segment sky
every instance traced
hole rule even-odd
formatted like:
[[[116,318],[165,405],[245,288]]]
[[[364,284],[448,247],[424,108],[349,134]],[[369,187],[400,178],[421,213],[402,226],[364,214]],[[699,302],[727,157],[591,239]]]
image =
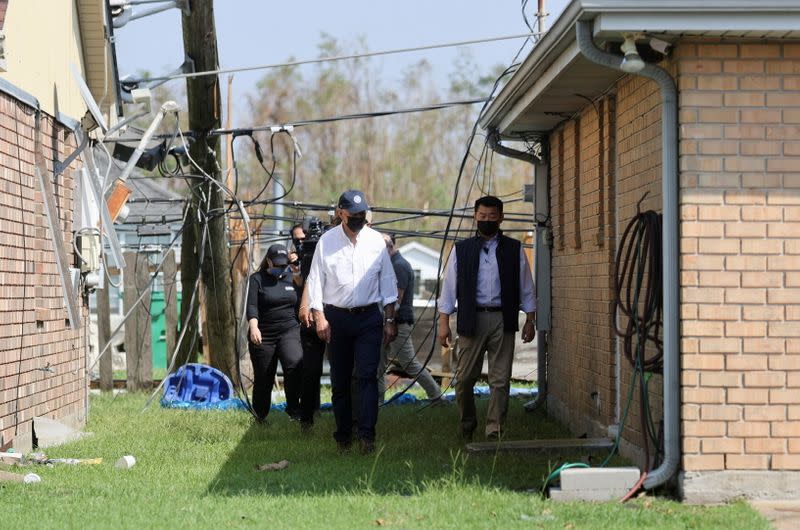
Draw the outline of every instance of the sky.
[[[305,59],[318,57],[317,45],[323,32],[332,36],[351,50],[359,38],[364,38],[370,52],[526,33],[519,0],[405,0],[401,2],[388,2],[384,0],[344,0],[277,2],[269,0],[215,0],[215,14],[221,68],[284,62],[290,58]],[[171,71],[183,62],[183,51],[180,12],[175,8],[166,12],[133,21],[115,31],[120,76],[133,75],[145,70],[157,75]],[[382,83],[388,87],[397,86],[404,69],[424,58],[431,64],[436,82],[443,90],[449,86],[449,75],[460,48],[447,48],[375,58],[383,76]],[[523,40],[513,40],[467,46],[477,66],[476,78],[490,73],[496,64],[509,65]],[[257,82],[266,71],[235,73],[234,86],[234,127],[246,109],[246,94],[253,93]],[[550,26],[566,5],[567,0],[550,0],[546,8],[550,15],[546,27]],[[535,28],[536,0],[531,0],[527,9],[529,19]],[[221,80],[224,98],[228,80],[225,75]],[[168,82],[176,87],[186,84],[182,79]],[[148,9],[151,5],[139,5],[136,10]],[[298,121],[313,116],[297,116]]]

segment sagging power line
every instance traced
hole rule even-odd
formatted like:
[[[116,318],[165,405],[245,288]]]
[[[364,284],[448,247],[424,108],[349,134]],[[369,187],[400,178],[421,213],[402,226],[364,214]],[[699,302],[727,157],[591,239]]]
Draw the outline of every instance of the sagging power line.
[[[402,48],[396,49],[328,57],[324,57],[259,65],[219,69],[188,73],[179,73],[162,76],[133,79],[122,81],[126,86],[155,81],[165,81],[177,79],[184,79],[208,76],[215,76],[221,74],[279,68],[303,65],[373,57],[445,48],[525,38],[526,39],[539,36],[538,32],[526,33],[445,43]]]

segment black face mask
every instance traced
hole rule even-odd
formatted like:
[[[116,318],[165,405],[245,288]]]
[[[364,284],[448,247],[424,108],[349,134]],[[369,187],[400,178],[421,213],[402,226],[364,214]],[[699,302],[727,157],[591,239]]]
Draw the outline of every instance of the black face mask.
[[[272,267],[268,268],[267,273],[279,279],[283,279],[285,277],[286,273],[286,268],[284,267]]]
[[[295,250],[299,250],[301,248],[302,242],[304,240],[297,238],[292,238],[293,245],[295,249]]]
[[[492,237],[498,232],[499,228],[499,221],[477,221],[477,228],[479,232],[483,235],[487,237]]]
[[[363,228],[366,222],[366,219],[362,217],[348,217],[347,222],[347,226],[352,232],[357,233]]]

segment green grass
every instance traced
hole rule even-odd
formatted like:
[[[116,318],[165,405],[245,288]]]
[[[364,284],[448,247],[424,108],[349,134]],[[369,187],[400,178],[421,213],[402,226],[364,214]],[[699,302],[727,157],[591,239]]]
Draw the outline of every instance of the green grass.
[[[153,368],[152,372],[154,380],[160,380],[167,376],[167,372],[166,368]],[[115,370],[111,373],[114,380],[125,380],[127,377],[127,370]]]
[[[298,426],[281,413],[273,413],[267,425],[255,425],[247,414],[239,412],[192,412],[160,409],[157,404],[143,413],[144,396],[94,397],[87,430],[96,434],[78,442],[47,450],[49,457],[104,458],[102,465],[39,467],[32,469],[43,477],[41,484],[0,483],[0,528],[369,528],[378,526],[408,528],[768,528],[767,523],[743,503],[717,507],[685,506],[673,501],[647,497],[625,504],[553,503],[537,495],[545,477],[561,460],[576,460],[582,455],[566,454],[549,458],[520,455],[465,457],[456,436],[456,407],[417,408],[413,406],[387,407],[380,412],[377,454],[338,456],[332,439],[333,417],[324,412],[310,435],[301,435]],[[568,433],[541,413],[525,414],[519,400],[513,400],[508,422],[510,439],[562,437]],[[257,472],[253,466],[288,459],[292,464],[283,471]],[[138,464],[128,471],[114,469],[113,463],[125,453],[135,455]]]

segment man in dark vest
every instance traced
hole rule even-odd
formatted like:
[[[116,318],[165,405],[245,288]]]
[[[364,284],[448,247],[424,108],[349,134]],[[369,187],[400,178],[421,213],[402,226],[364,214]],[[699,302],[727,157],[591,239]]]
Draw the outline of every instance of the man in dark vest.
[[[500,439],[507,411],[514,352],[515,335],[519,328],[518,324],[519,310],[525,312],[527,316],[522,332],[523,343],[534,340],[536,302],[531,271],[520,241],[503,235],[498,228],[503,219],[503,202],[496,197],[486,196],[475,201],[474,214],[478,232],[476,236],[457,242],[449,257],[438,306],[440,311],[438,338],[441,345],[449,348],[451,341],[449,316],[457,310],[457,331],[459,339],[459,354],[457,363],[455,388],[460,417],[460,435],[469,441],[478,424],[473,393],[475,383],[481,375],[484,353],[488,354],[490,395],[485,432],[488,440]]]

